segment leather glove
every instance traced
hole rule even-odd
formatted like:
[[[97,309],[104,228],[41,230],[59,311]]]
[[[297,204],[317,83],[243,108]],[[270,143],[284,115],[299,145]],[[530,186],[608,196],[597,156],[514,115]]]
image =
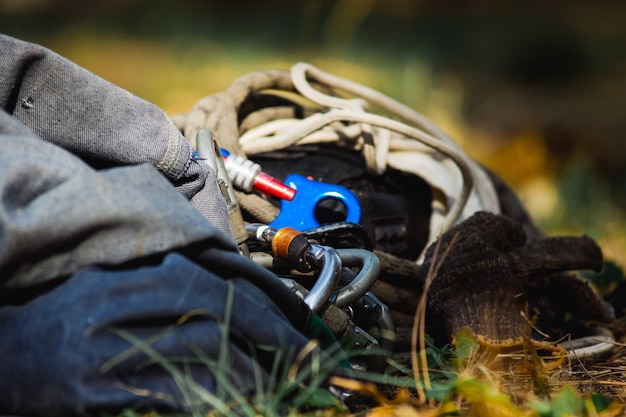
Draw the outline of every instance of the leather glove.
[[[173,252],[149,266],[83,270],[49,291],[21,305],[0,307],[0,400],[0,413],[22,415],[82,415],[97,411],[117,412],[123,408],[143,403],[158,410],[190,410],[189,386],[182,386],[159,361],[163,358],[204,389],[215,394],[220,381],[214,372],[221,372],[235,389],[244,394],[253,391],[255,381],[266,381],[275,360],[288,368],[295,355],[310,341],[299,332],[265,293],[248,281],[234,276],[227,280]],[[147,351],[132,338],[142,339],[154,352]],[[213,365],[197,363],[199,356]],[[256,345],[264,345],[263,351],[253,350]],[[282,356],[273,353],[281,348]]]
[[[610,321],[613,317],[612,309],[600,299],[587,283],[565,272],[583,269],[601,270],[602,266],[602,255],[600,249],[593,240],[587,237],[541,237],[528,240],[522,224],[508,217],[480,211],[444,234],[437,252],[435,243],[429,247],[421,272],[422,279],[428,279],[429,271],[433,280],[428,293],[428,309],[443,321],[449,339],[463,326],[470,327],[477,334],[492,340],[516,339],[527,332],[529,319],[537,317],[537,328],[555,338],[561,337],[566,313],[571,313],[576,319]]]

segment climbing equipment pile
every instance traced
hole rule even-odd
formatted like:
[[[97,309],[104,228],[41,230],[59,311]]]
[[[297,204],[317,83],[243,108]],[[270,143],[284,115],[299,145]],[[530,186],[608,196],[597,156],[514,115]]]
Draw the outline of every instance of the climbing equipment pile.
[[[243,253],[274,271],[317,312],[341,343],[350,347],[365,348],[380,346],[395,352],[410,352],[414,315],[427,272],[422,268],[426,252],[440,237],[480,212],[517,217],[530,240],[540,237],[520,204],[505,184],[466,155],[454,141],[423,115],[373,89],[324,72],[307,63],[296,63],[290,71],[266,70],[242,76],[223,92],[203,98],[186,114],[171,117],[201,157],[211,162],[223,180],[224,195],[232,210],[231,227]],[[611,312],[602,305],[598,319],[610,320]],[[598,305],[602,303],[592,291],[582,291]],[[380,365],[371,361],[363,366],[375,368]],[[505,289],[507,276],[502,276],[501,286]],[[561,270],[569,270],[564,259]],[[565,279],[565,288],[573,283]]]

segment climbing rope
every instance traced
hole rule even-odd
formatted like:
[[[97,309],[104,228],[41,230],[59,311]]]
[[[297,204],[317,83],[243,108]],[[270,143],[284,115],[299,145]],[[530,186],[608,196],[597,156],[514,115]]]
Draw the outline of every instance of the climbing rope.
[[[436,240],[439,235],[477,211],[482,210],[499,213],[500,209],[496,192],[486,173],[447,135],[425,116],[377,91],[352,81],[326,73],[307,63],[297,63],[288,71],[269,70],[252,73],[239,78],[225,92],[201,99],[186,116],[173,118],[193,145],[196,132],[203,127],[212,130],[218,142],[232,153],[247,157],[288,147],[312,144],[331,143],[361,151],[370,174],[382,175],[389,167],[421,177],[434,189],[429,239],[426,246]],[[382,109],[384,114],[373,113],[369,109],[374,107]]]

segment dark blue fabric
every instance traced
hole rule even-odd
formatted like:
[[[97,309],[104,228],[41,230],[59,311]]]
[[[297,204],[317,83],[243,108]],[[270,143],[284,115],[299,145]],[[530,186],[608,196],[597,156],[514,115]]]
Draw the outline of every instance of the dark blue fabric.
[[[219,366],[243,394],[253,391],[255,377],[265,380],[275,359],[287,363],[308,341],[264,293],[245,279],[233,278],[227,281],[180,255],[173,252],[156,265],[114,270],[94,268],[84,270],[25,305],[0,308],[0,412],[27,415],[74,415],[102,409],[112,411],[144,402],[157,406],[186,409],[179,388],[167,369],[151,362],[150,357],[117,333],[121,330],[143,340],[155,339],[150,346],[170,361],[199,358],[193,348],[212,361],[220,360],[221,341],[227,340]],[[216,379],[209,366],[188,362],[186,368],[173,362],[181,371],[190,373],[193,380],[209,391],[216,392]],[[265,350],[281,350],[282,356],[256,355],[258,362],[251,359],[250,346],[261,343]],[[102,368],[110,360],[125,352],[130,353],[109,369]]]

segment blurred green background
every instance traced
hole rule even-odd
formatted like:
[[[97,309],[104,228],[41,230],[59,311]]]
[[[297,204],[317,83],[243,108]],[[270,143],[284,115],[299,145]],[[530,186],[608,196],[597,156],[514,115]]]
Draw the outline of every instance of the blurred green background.
[[[350,0],[184,1],[111,0],[107,1],[39,0],[0,0],[0,32],[47,46],[110,81],[158,105],[170,114],[186,112],[201,97],[223,90],[238,76],[262,68],[288,68],[297,61],[307,61],[326,71],[369,85],[415,108],[443,127],[474,157],[497,172],[515,188],[543,230],[548,234],[585,233],[599,240],[608,259],[626,267],[626,138],[626,1],[537,1],[509,2],[493,0]]]

